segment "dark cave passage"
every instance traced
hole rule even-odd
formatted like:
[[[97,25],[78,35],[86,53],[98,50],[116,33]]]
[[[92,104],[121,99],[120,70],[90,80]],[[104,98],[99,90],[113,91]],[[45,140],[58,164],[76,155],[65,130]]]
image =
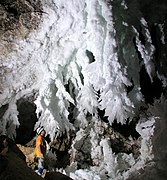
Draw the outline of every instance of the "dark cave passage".
[[[36,110],[36,106],[33,102],[29,101],[27,100],[29,99],[23,99],[23,98],[17,101],[17,106],[19,113],[18,117],[20,124],[19,128],[16,131],[16,140],[15,138],[16,143],[24,145],[30,141],[35,135],[34,128],[34,126],[37,121],[38,120],[35,112]]]
[[[133,137],[138,138],[139,136],[138,132],[135,129],[137,122],[138,121],[133,120],[135,121],[127,122],[126,124],[122,125],[121,124],[116,122],[116,119],[112,124],[112,128],[116,131],[123,135],[125,137],[129,137],[131,135]],[[104,110],[99,110],[98,108],[98,114],[101,119],[106,123],[108,123],[108,117],[104,116],[105,112]]]
[[[140,81],[141,91],[144,96],[146,103],[148,103],[152,104],[154,102],[154,98],[159,99],[161,95],[161,94],[163,91],[162,82],[155,76],[153,79],[153,80],[152,84],[149,76],[147,72],[146,71],[144,66],[142,66],[140,73]]]
[[[128,123],[121,125],[123,124],[117,123],[115,120],[114,123],[113,122],[112,127],[113,129],[121,134],[125,137],[127,137],[131,136],[135,138],[138,138],[140,136],[138,132],[137,132],[135,128],[136,128],[137,121],[133,120],[135,121],[128,122],[130,123],[126,122]]]

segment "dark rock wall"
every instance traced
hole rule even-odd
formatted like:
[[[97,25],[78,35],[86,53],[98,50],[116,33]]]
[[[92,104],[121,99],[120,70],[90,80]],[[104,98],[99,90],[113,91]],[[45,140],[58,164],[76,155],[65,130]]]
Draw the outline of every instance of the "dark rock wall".
[[[144,2],[140,0],[135,0],[133,1],[130,0],[126,1],[127,9],[120,5],[122,1],[113,1],[113,17],[115,22],[117,45],[118,43],[118,53],[120,61],[123,67],[127,66],[128,70],[127,72],[131,79],[132,85],[131,87],[127,87],[128,93],[136,87],[133,85],[138,85],[141,87],[141,91],[145,99],[145,103],[153,103],[154,99],[155,98],[159,99],[162,93],[166,94],[166,87],[164,87],[162,81],[161,76],[167,77],[166,71],[167,67],[166,58],[167,47],[165,42],[167,42],[166,38],[167,34],[166,25],[167,27],[166,18],[167,6],[165,0],[157,1],[146,1]],[[155,68],[155,72],[153,75],[153,82],[151,82],[150,78],[143,63],[143,60],[140,53],[138,51],[135,40],[135,35],[132,27],[136,28],[139,34],[139,38],[142,44],[147,48],[148,46],[146,35],[142,26],[141,25],[141,18],[144,18],[147,23],[149,32],[151,36],[152,44],[155,48],[152,61],[153,61]],[[130,68],[135,66],[138,73],[134,74],[134,70]],[[164,35],[160,30],[159,24],[162,24]],[[164,38],[164,43],[162,42],[162,36],[166,37]],[[123,25],[122,21],[128,24],[127,25]]]

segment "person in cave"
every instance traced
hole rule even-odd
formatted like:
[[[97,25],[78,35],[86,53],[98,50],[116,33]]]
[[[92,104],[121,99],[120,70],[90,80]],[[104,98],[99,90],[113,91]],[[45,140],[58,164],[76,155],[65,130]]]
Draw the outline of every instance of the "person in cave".
[[[35,153],[38,160],[38,175],[42,175],[43,174],[44,166],[44,162],[46,154],[46,150],[47,150],[45,138],[46,132],[43,127],[38,127],[36,131],[38,136],[37,135],[36,142]]]

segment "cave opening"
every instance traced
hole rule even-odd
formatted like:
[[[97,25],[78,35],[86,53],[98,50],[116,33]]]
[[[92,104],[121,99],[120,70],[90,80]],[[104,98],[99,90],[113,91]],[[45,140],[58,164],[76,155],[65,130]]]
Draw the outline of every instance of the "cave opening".
[[[151,82],[150,78],[144,66],[145,65],[143,65],[140,72],[140,81],[141,91],[144,96],[146,103],[150,103],[151,104],[153,103],[155,98],[158,99],[160,98],[161,94],[163,91],[162,83],[160,79],[159,79],[155,76],[154,75],[153,82]]]
[[[112,127],[116,133],[117,134],[115,138],[111,138],[110,141],[110,142],[113,152],[117,153],[116,154],[121,152],[123,153],[132,154],[138,157],[140,153],[139,148],[140,150],[140,144],[139,146],[138,142],[140,135],[136,130],[136,125],[138,121],[137,118],[134,118],[133,121],[127,121],[127,123],[125,124],[117,123],[116,120],[112,123]]]
[[[135,120],[133,120],[129,122],[128,120],[126,124],[117,123],[116,120],[112,123],[112,128],[116,131],[123,135],[124,137],[128,138],[129,136],[133,136],[132,137],[137,139],[140,135],[139,134],[136,130],[136,125],[138,121],[134,119]]]
[[[139,136],[139,135],[135,128],[136,127],[137,121],[135,120],[129,122],[128,120],[127,123],[122,125],[121,123],[117,123],[116,119],[112,124],[112,128],[116,131],[120,133],[125,137],[129,137],[130,135],[135,138],[138,138]],[[98,114],[101,119],[106,123],[109,123],[108,118],[107,116],[104,116],[105,112],[105,110],[102,110],[98,109]]]
[[[19,113],[18,118],[20,125],[16,130],[16,137],[15,142],[18,144],[24,145],[30,141],[32,140],[35,135],[34,128],[34,126],[38,119],[35,112],[36,110],[36,106],[33,102],[26,99],[22,98],[17,101],[17,108]]]
[[[140,147],[138,144],[138,140],[140,136],[140,135],[136,130],[136,126],[138,122],[138,118],[137,117],[130,121],[128,119],[126,124],[122,124],[117,122],[115,118],[114,122],[105,130],[104,136],[109,137],[110,141],[110,145],[114,153],[118,154],[119,153],[125,153],[129,154],[131,153],[137,156],[140,154],[140,150],[139,152]],[[108,124],[109,124],[108,117],[103,115],[105,115],[105,110],[98,110],[98,114],[102,121],[103,121]],[[130,141],[129,137],[133,138]]]

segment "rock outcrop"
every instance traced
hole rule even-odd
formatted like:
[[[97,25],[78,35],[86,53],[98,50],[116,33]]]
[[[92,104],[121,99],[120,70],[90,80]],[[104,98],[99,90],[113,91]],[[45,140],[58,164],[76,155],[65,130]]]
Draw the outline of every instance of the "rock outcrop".
[[[0,179],[3,180],[7,179],[10,180],[16,179],[19,180],[28,180],[32,179],[34,180],[38,180],[43,179],[39,176],[29,168],[28,167],[26,163],[24,154],[21,151],[15,144],[13,141],[5,136],[0,136],[0,151],[1,149],[0,157],[1,161],[0,166]],[[5,150],[5,153],[1,153],[4,152]]]
[[[4,136],[0,136],[0,180],[33,180],[39,180],[43,179],[42,177],[38,176],[36,172],[35,172],[29,167],[28,167],[26,162],[27,158],[27,154],[31,153],[32,152],[32,148],[28,147],[26,148],[22,146],[17,146],[12,140],[7,137],[3,135]],[[45,174],[47,180],[54,180],[52,179],[61,180],[73,180],[67,176],[62,174],[58,172],[47,172],[46,175]],[[22,153],[25,152],[26,156]]]

